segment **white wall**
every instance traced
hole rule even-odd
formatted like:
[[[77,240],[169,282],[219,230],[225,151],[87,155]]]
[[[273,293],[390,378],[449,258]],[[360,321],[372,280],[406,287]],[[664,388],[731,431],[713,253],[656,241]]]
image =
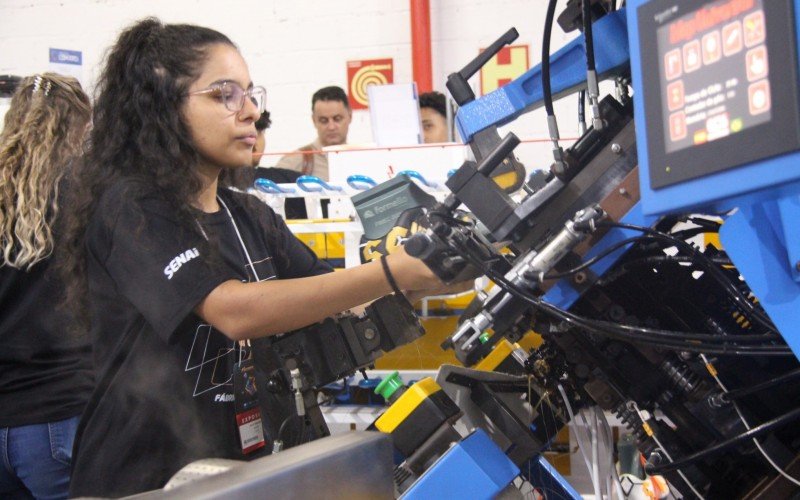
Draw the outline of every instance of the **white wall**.
[[[143,16],[158,16],[162,21],[200,24],[222,31],[238,45],[249,64],[254,81],[268,88],[268,105],[273,117],[273,125],[268,134],[267,151],[286,151],[307,143],[316,135],[310,120],[310,96],[317,88],[332,84],[346,86],[346,60],[393,57],[395,83],[412,81],[409,3],[403,0],[341,0],[328,2],[301,0],[0,0],[0,74],[26,75],[48,70],[48,47],[77,50],[83,52],[83,82],[90,89],[97,76],[102,57],[121,29]],[[528,43],[531,67],[539,63],[546,2],[525,0],[431,0],[431,27],[434,89],[444,91],[447,74],[459,69],[512,25],[521,33],[516,43]],[[547,136],[543,110],[536,110],[506,128],[523,138],[542,138]],[[562,137],[574,136],[577,129],[575,99],[570,98],[556,105]],[[550,162],[548,143],[536,146],[522,145],[517,155],[530,167],[546,167]],[[368,111],[356,112],[349,139],[350,144],[371,142]],[[555,27],[552,45],[554,51],[576,34],[565,35]],[[476,76],[471,83],[477,88]]]

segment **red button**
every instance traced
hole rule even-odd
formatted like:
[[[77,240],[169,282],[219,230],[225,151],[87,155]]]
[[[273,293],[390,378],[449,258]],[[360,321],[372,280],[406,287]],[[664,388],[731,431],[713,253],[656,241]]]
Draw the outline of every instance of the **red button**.
[[[722,38],[723,52],[726,57],[733,55],[742,50],[743,46],[741,22],[736,21],[724,26],[722,30]]]
[[[666,54],[664,59],[665,69],[665,73],[667,80],[672,80],[682,75],[682,70],[681,49],[674,49]]]
[[[683,46],[683,59],[685,72],[688,73],[698,70],[702,65],[700,44],[698,40],[694,40]]]
[[[763,11],[759,10],[745,17],[743,21],[744,31],[744,42],[747,47],[751,47],[764,42],[766,37],[766,31]]]
[[[768,72],[768,63],[767,50],[765,45],[762,45],[747,52],[746,57],[746,68],[748,81],[753,81],[761,79],[767,76]]]
[[[678,80],[668,85],[667,89],[668,97],[668,107],[669,111],[674,111],[683,107],[684,105],[684,85],[682,80]]]
[[[682,111],[671,115],[669,119],[670,125],[670,137],[673,142],[675,142],[685,138],[687,134],[685,115]]]

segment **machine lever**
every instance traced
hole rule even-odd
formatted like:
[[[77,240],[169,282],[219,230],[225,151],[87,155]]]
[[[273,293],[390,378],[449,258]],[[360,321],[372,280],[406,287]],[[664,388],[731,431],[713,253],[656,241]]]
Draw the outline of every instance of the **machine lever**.
[[[463,69],[456,73],[452,73],[448,77],[446,85],[456,103],[460,106],[475,99],[475,95],[467,81],[470,78],[505,46],[517,39],[519,35],[516,29],[512,27],[486,49],[480,53],[477,57],[468,63]]]
[[[520,143],[520,139],[512,132],[505,136],[501,141],[480,163],[477,168],[478,172],[487,177],[491,176],[491,173],[502,163],[505,158],[509,156]]]

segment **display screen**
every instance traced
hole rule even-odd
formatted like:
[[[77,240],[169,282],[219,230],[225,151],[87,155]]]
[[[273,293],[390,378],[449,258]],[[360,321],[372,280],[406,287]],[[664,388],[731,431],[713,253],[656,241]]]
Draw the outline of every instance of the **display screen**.
[[[767,42],[767,25],[762,0],[721,0],[707,3],[702,7],[660,26],[656,32],[659,66],[665,153],[669,153],[720,139],[770,121],[772,114],[772,104]]]

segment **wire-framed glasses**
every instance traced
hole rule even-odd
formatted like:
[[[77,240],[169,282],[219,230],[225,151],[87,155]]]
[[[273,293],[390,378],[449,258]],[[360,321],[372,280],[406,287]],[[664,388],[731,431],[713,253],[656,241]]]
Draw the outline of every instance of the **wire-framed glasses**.
[[[234,113],[238,113],[243,107],[245,102],[245,98],[249,98],[258,110],[259,115],[265,111],[266,103],[266,89],[261,86],[251,87],[245,90],[239,84],[229,81],[224,82],[212,85],[208,88],[191,92],[187,95],[211,94],[213,97],[222,101],[226,109]]]

